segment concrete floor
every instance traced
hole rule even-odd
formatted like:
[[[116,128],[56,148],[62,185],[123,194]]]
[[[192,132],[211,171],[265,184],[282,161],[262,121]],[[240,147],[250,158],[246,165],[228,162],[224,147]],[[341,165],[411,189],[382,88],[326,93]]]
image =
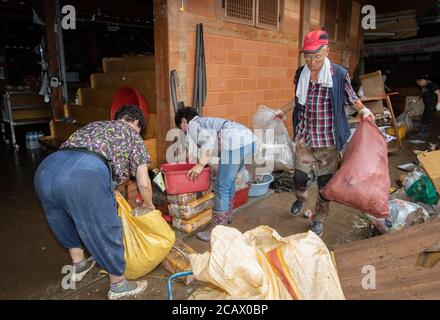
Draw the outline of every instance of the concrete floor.
[[[16,151],[4,145],[0,145],[0,167],[2,171],[0,183],[0,191],[2,195],[0,202],[0,270],[4,276],[0,284],[0,299],[105,299],[109,285],[106,277],[98,274],[97,268],[88,274],[75,290],[62,290],[61,283],[63,276],[61,269],[70,262],[68,254],[57,242],[47,224],[33,188],[33,174],[44,156],[41,152]],[[288,212],[294,197],[290,192],[271,195],[261,201],[242,210],[235,215],[232,226],[244,232],[260,225],[267,225],[275,229],[283,236],[307,231],[309,227],[308,219],[301,217],[293,218]],[[331,215],[325,225],[325,232],[323,239],[331,250],[336,244],[363,239],[367,236],[367,231],[354,227],[360,213],[356,210],[334,203],[331,207]],[[149,289],[139,298],[146,299],[167,299],[166,280],[169,275],[163,268],[159,267],[144,278],[149,281]],[[389,157],[390,175],[393,183],[402,173],[396,165],[416,160],[413,149],[425,149],[426,145],[409,145],[404,142],[404,150]],[[194,235],[185,235],[184,241],[200,253],[209,250],[209,245],[197,240]],[[175,299],[183,299],[200,284],[196,283],[187,288],[177,281],[174,293]],[[312,186],[308,208],[312,209],[316,198],[316,186]],[[438,143],[439,127],[437,122],[431,141]]]

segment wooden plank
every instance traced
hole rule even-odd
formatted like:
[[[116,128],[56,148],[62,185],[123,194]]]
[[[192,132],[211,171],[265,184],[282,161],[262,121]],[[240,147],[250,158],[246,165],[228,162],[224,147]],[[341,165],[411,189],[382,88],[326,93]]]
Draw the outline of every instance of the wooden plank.
[[[129,86],[135,89],[140,90],[155,90],[155,76],[154,71],[139,71],[121,72],[101,73],[91,74],[91,87],[97,89],[113,89],[115,90],[123,86]]]
[[[72,134],[82,127],[81,125],[67,123],[63,123],[58,121],[54,121],[53,123],[54,127],[54,138],[59,141],[64,142],[68,140]]]
[[[363,102],[379,100],[387,99],[385,98],[389,96],[399,95],[399,92],[392,92],[394,93],[389,93],[384,95],[374,96],[365,96],[360,99]]]
[[[113,101],[113,98],[117,90],[113,89],[105,89],[83,88],[79,88],[77,92],[79,99],[80,105],[89,107],[102,108],[110,110],[111,105]],[[156,104],[154,103],[156,99],[156,94],[155,90],[139,90],[140,93],[144,95],[147,100],[149,104],[149,112],[156,113]]]
[[[171,68],[179,69],[179,55],[174,53],[180,52],[177,50],[180,39],[186,30],[180,30],[179,25],[180,16],[178,9],[180,5],[180,1],[174,0],[153,0],[153,8],[155,20],[155,26],[154,31],[156,66],[155,72],[156,76],[156,88],[157,92],[156,107],[158,117],[157,124],[157,141],[158,163],[162,163],[166,162],[166,152],[169,144],[166,140],[166,136],[171,126],[171,113],[172,105],[170,97],[170,83],[169,83]],[[187,12],[184,17],[187,17]]]
[[[48,105],[47,107],[39,108],[33,108],[17,110],[13,110],[12,113],[12,119],[15,121],[20,121],[33,119],[40,118],[44,118],[51,119],[51,111]]]
[[[110,108],[97,108],[92,106],[70,105],[68,107],[68,116],[76,120],[78,124],[85,125],[92,122],[104,120],[110,120],[111,116],[110,112]]]
[[[387,95],[385,93],[384,84],[380,70],[379,73],[375,72],[367,75],[360,76],[361,81],[365,96],[383,96]]]
[[[253,27],[240,24],[224,22],[222,19],[206,17],[200,15],[188,13],[185,13],[186,23],[186,31],[195,31],[195,27],[198,23],[202,23],[204,26],[204,30],[205,34],[211,34],[228,37],[250,40],[262,41],[268,43],[272,43],[291,46],[298,47],[300,42],[296,34],[273,31]]]
[[[150,57],[143,57],[121,58],[103,58],[103,69],[104,73],[117,72],[143,71],[154,71],[155,67],[155,60],[154,55]]]
[[[45,103],[43,97],[36,94],[11,94],[10,97],[11,105],[12,107],[17,106],[45,106],[50,107],[50,105]]]
[[[334,249],[341,284],[347,299],[440,299],[440,265],[438,264],[431,269],[427,269],[416,266],[416,262],[420,254],[440,241],[440,218],[422,224],[410,227],[400,231],[361,241],[354,242],[346,245],[338,246]],[[366,266],[373,266],[376,272],[376,290],[365,290],[362,286],[362,281],[366,275],[362,270]]]
[[[429,177],[432,181],[438,192],[440,193],[440,151],[432,151],[434,152],[429,152],[418,155],[417,157],[421,163],[423,167],[423,168]]]
[[[144,140],[147,150],[150,155],[152,162],[149,166],[149,170],[154,169],[159,167],[158,154],[158,148],[157,139],[153,138],[154,139],[150,139]]]

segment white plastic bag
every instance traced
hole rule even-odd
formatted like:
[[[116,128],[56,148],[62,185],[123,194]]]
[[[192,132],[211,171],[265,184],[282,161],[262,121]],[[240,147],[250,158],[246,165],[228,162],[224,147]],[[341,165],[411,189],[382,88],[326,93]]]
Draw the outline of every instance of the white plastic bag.
[[[399,199],[393,199],[388,202],[389,210],[390,214],[389,217],[385,219],[381,219],[368,215],[369,221],[381,234],[397,231],[409,226],[415,222],[411,220],[413,219],[408,219],[411,214],[419,210],[419,218],[421,218],[425,221],[430,218],[428,211],[420,205],[410,202]]]
[[[412,129],[413,127],[413,122],[409,112],[404,112],[406,113],[401,114],[396,120],[398,124],[402,124],[406,125],[408,131]]]
[[[266,162],[273,161],[274,165],[274,171],[294,171],[294,159],[295,147],[282,120],[278,119],[275,119],[275,111],[272,109],[265,106],[260,106],[256,114],[253,118],[253,125],[254,129],[259,129],[263,130],[262,135],[257,147],[258,149],[257,155],[262,156]],[[272,135],[268,133],[268,130],[273,130],[273,140],[271,140]],[[267,172],[269,175],[271,172]]]
[[[250,181],[251,180],[249,171],[247,170],[245,166],[238,172],[238,173],[235,179],[235,187],[236,191],[239,191],[243,189],[247,188]]]

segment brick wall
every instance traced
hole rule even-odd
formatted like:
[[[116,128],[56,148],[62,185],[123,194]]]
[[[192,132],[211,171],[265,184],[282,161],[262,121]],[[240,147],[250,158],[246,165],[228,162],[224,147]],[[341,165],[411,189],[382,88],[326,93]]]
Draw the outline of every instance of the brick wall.
[[[186,82],[181,89],[181,95],[187,105],[192,105],[195,58],[195,24],[202,22],[205,28],[205,51],[207,66],[208,89],[207,100],[203,115],[231,119],[252,128],[252,118],[259,105],[263,104],[273,108],[277,108],[286,104],[294,97],[293,76],[300,60],[299,48],[303,45],[300,36],[300,0],[282,1],[282,19],[279,32],[275,35],[257,28],[222,21],[218,0],[207,0],[205,1],[187,1],[185,14],[180,15],[179,25],[184,26],[184,33],[181,37],[178,54],[180,58],[179,65],[179,75],[182,81],[186,78]],[[341,64],[343,51],[348,50],[350,54],[349,64],[351,75],[355,69],[358,55],[358,38],[349,38],[346,44],[331,44],[330,59],[335,63]],[[310,30],[319,29],[321,24],[321,0],[311,0],[310,17]],[[290,114],[285,124],[292,135],[292,124]]]
[[[204,111],[206,116],[220,117],[239,122],[252,128],[252,117],[255,113],[259,105],[263,104],[274,108],[287,104],[293,97],[293,76],[297,67],[298,55],[298,49],[292,46],[282,45],[242,39],[205,34],[205,46],[207,65],[208,92],[206,105]],[[187,32],[188,41],[187,56],[188,70],[187,103],[191,103],[193,94],[195,47],[195,32]],[[290,120],[287,127],[291,127]]]

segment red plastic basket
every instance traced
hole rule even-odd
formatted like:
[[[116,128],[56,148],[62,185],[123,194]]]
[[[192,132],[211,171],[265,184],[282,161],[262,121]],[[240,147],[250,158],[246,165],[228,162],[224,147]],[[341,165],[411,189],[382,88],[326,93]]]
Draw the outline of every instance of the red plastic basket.
[[[246,188],[245,188],[236,192],[235,197],[234,205],[234,209],[236,209],[244,205],[248,202],[249,196],[249,187],[248,187]]]
[[[187,173],[195,166],[192,164],[161,164],[161,169],[164,174],[166,189],[167,194],[172,195],[199,192],[208,190],[210,187],[210,168],[208,167],[204,168],[198,178],[194,181],[188,180]]]

